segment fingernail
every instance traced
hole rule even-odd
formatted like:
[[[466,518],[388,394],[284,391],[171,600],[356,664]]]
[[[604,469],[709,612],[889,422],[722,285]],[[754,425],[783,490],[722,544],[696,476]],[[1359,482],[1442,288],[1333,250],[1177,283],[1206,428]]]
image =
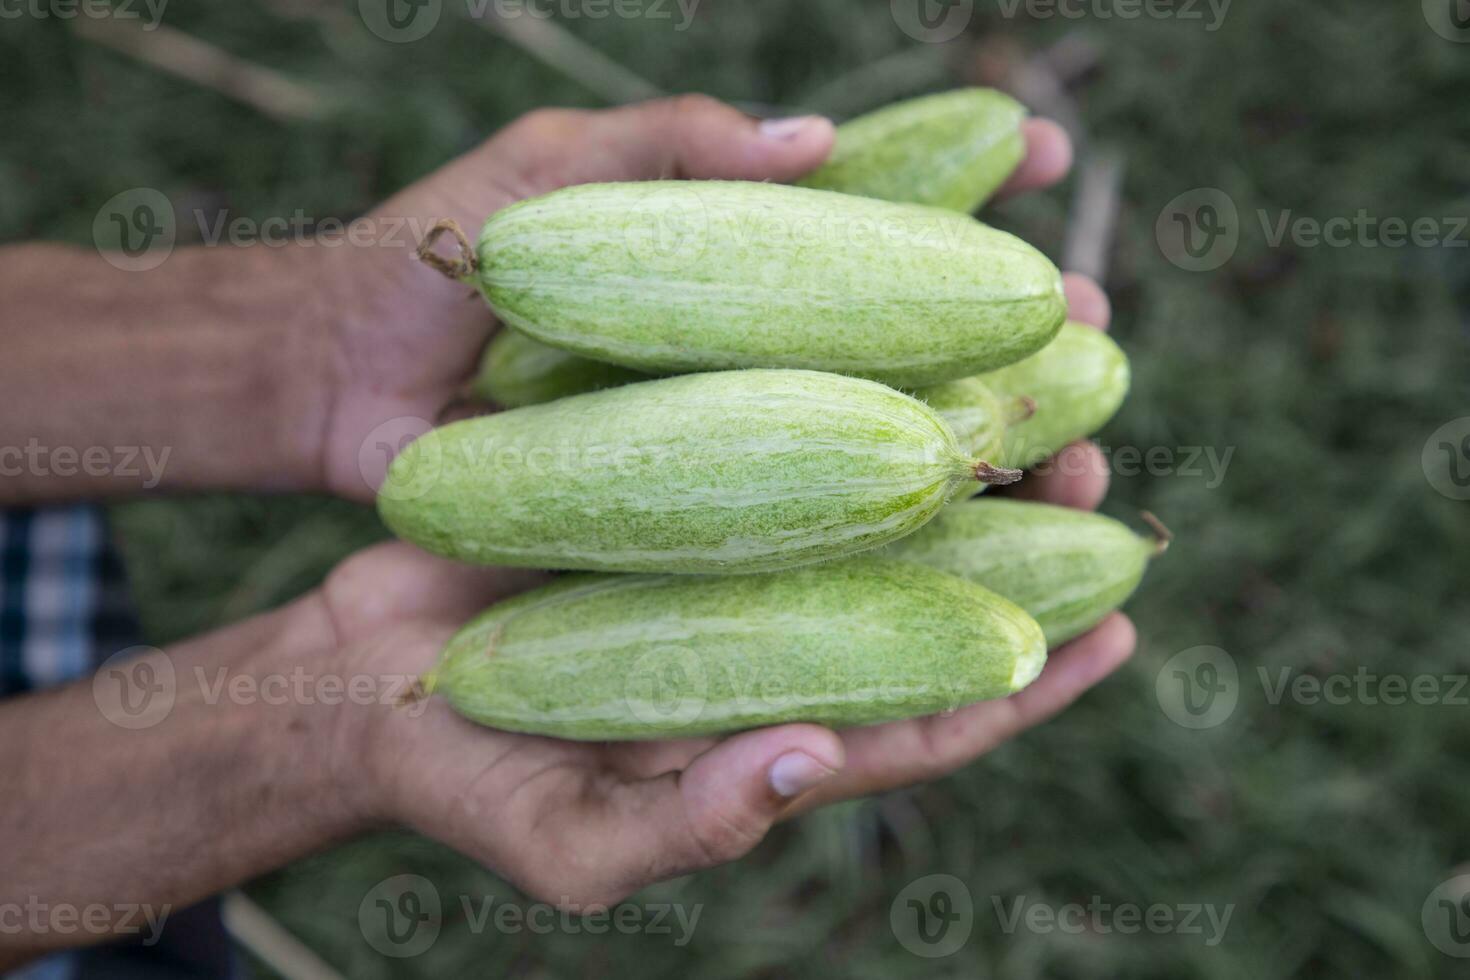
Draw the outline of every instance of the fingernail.
[[[769,782],[773,790],[783,798],[793,798],[809,790],[832,775],[833,771],[802,751],[790,751],[779,757],[772,765],[769,772]]]
[[[788,141],[795,139],[810,127],[826,121],[824,117],[815,115],[794,117],[766,119],[759,124],[759,130],[764,137],[775,140]]]

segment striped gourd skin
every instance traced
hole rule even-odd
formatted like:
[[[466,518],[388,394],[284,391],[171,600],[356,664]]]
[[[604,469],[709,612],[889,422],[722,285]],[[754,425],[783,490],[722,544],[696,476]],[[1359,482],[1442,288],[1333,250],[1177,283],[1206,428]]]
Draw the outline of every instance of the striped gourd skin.
[[[1125,353],[1102,331],[1083,324],[1068,322],[1049,346],[1017,364],[980,376],[1001,398],[1025,395],[1037,404],[1031,417],[1008,426],[999,456],[1000,465],[1026,469],[1050,457],[1071,442],[1098,432],[1117,412],[1130,388],[1130,366]]]
[[[874,382],[817,372],[753,370],[689,375],[645,382],[451,424],[423,435],[394,462],[379,495],[379,512],[392,531],[436,554],[476,563],[606,571],[756,572],[840,557],[883,544],[919,528],[940,509],[959,483],[974,480],[973,466],[940,416],[918,401]]]
[[[475,282],[502,321],[554,347],[654,374],[756,367],[808,368],[871,377],[902,388],[943,382],[1013,363],[1046,346],[1063,322],[1065,306],[1059,272],[1045,256],[1016,237],[944,210],[779,185],[742,182],[665,181],[574,186],[514,205],[493,215],[480,234]]]
[[[977,378],[967,378],[914,390],[912,394],[936,410],[952,429],[961,448],[972,457],[989,461],[998,456],[1007,425],[1007,408],[991,388]]]
[[[649,379],[647,375],[623,367],[589,359],[544,344],[507,327],[500,331],[486,347],[470,392],[477,397],[511,409],[539,404],[560,398]]]
[[[590,740],[690,737],[793,721],[844,727],[930,714],[1015,692],[1035,678],[1045,662],[1045,642],[1038,625],[1017,606],[970,582],[907,562],[863,556],[774,574],[746,576],[576,576],[493,607],[452,637],[427,686],[446,695],[457,712],[477,722],[505,730]]]
[[[1030,502],[988,498],[956,503],[915,534],[885,549],[885,553],[964,577],[994,591],[1021,606],[1041,625],[1050,648],[1086,632],[1126,601],[1139,584],[1158,543],[1139,536],[1116,520],[1090,512]]]
[[[890,200],[935,206],[969,214],[979,208],[1007,179],[1025,156],[1025,144],[1020,128],[1027,113],[1021,104],[996,90],[975,88],[930,95],[890,105],[838,126],[834,149],[827,163],[801,181],[800,185]]]

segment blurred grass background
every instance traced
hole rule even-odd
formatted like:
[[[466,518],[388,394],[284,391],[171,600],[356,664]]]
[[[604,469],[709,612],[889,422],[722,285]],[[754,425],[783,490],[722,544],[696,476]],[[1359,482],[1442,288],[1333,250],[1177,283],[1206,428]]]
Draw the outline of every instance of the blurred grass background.
[[[1470,47],[1438,37],[1416,3],[1235,3],[1215,31],[1204,20],[1004,15],[1010,4],[980,3],[965,34],[948,44],[920,44],[898,29],[889,3],[846,0],[702,0],[687,31],[672,18],[557,18],[563,28],[666,91],[701,91],[746,105],[852,114],[894,99],[964,83],[1004,84],[1051,51],[1092,52],[1066,90],[1092,140],[1122,154],[1121,216],[1108,270],[1117,337],[1135,361],[1134,394],[1100,441],[1106,446],[1233,449],[1224,482],[1182,474],[1117,478],[1106,510],[1127,518],[1143,507],[1161,514],[1179,538],[1129,608],[1142,632],[1137,659],[1066,714],[948,780],[829,810],[783,827],[743,863],[650,890],[643,899],[704,906],[692,943],[680,948],[661,935],[473,934],[453,895],[515,897],[510,887],[438,846],[400,833],[353,843],[252,884],[250,893],[337,968],[354,977],[471,975],[720,977],[849,976],[1159,977],[1454,976],[1459,964],[1428,944],[1419,917],[1428,892],[1470,858],[1470,730],[1464,705],[1272,704],[1257,670],[1442,676],[1465,671],[1470,625],[1470,528],[1465,507],[1430,488],[1419,461],[1430,432],[1470,410],[1465,231],[1456,247],[1270,247],[1257,216],[1448,218],[1470,214]],[[355,216],[524,111],[543,105],[601,106],[606,98],[472,22],[449,0],[437,28],[416,43],[388,44],[364,28],[355,3],[214,0],[168,6],[163,23],[324,92],[335,108],[319,122],[286,122],[82,39],[61,19],[27,16],[0,23],[0,238],[89,241],[96,209],[124,188],[157,187],[180,203],[250,218]],[[114,510],[153,644],[271,608],[315,584],[338,559],[383,534],[369,510],[327,500],[219,498],[138,502]],[[1224,941],[1210,948],[1199,934],[1004,933],[993,908],[1025,901],[1235,905]],[[357,927],[358,902],[382,877],[424,874],[447,900],[443,932],[429,954],[398,961],[374,953]],[[906,883],[934,872],[959,876],[975,898],[975,932],[954,957],[924,961],[894,941],[889,905]],[[1198,732],[1178,727],[1159,709],[1154,680],[1169,656],[1204,643],[1228,650],[1241,669],[1240,705],[1223,725]],[[1166,202],[1197,186],[1225,190],[1242,215],[1239,251],[1215,272],[1187,273],[1162,257],[1153,227]],[[997,207],[987,215],[1059,257],[1071,212],[1073,185]]]

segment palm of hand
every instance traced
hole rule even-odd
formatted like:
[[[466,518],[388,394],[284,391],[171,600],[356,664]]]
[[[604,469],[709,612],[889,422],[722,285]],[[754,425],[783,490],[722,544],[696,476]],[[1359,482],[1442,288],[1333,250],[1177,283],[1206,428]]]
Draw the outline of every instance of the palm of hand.
[[[565,904],[614,901],[649,882],[736,858],[755,846],[774,821],[805,808],[941,776],[1058,711],[1127,658],[1133,647],[1132,626],[1118,614],[1053,655],[1039,681],[1011,698],[974,705],[952,714],[835,733],[813,725],[786,725],[715,739],[638,743],[573,743],[479,728],[459,718],[437,697],[410,710],[366,711],[351,737],[373,789],[367,808],[378,818],[406,823],[497,869],[535,896]],[[508,203],[577,182],[673,177],[791,180],[822,161],[831,143],[830,126],[799,137],[762,138],[751,121],[708,99],[687,99],[598,113],[547,112],[530,115],[479,148],[384,204],[376,215],[413,218],[422,229],[438,217],[451,217],[470,229]],[[409,259],[409,248],[377,248],[349,255],[330,281],[348,316],[335,344],[339,373],[322,456],[329,487],[348,497],[366,499],[388,460],[374,455],[373,436],[395,417],[436,421],[470,374],[494,321],[482,301]],[[321,594],[351,672],[413,677],[425,671],[452,631],[492,601],[536,583],[538,573],[460,567],[393,543],[359,554],[334,572]],[[1066,138],[1045,123],[1028,129],[1029,158],[1012,182],[1012,190],[1051,184],[1067,169]],[[1081,461],[1085,475],[1029,480],[1028,494],[1078,506],[1094,507],[1107,487],[1100,467]],[[1067,282],[1074,317],[1105,326],[1107,303],[1095,286],[1075,279]],[[1096,458],[1096,449],[1082,444],[1074,452]]]

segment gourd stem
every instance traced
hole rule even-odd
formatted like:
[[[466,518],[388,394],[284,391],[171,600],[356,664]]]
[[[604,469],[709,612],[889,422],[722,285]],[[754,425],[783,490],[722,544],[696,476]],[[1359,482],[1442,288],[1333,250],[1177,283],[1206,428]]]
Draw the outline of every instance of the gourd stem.
[[[409,690],[399,697],[396,703],[396,707],[407,707],[425,700],[433,691],[437,682],[437,671],[431,670],[411,682]]]
[[[416,250],[416,258],[448,277],[457,281],[467,278],[478,270],[479,262],[473,247],[461,226],[452,219],[441,219],[434,224]],[[433,251],[433,246],[446,231],[456,239],[460,253],[458,258],[452,259],[440,255]]]
[[[1037,402],[1029,396],[1021,395],[1016,398],[1007,424],[1016,424],[1030,419],[1037,412]]]
[[[974,479],[989,485],[1006,485],[1018,482],[1023,478],[1022,470],[999,467],[985,461],[981,460],[973,463],[972,472]]]
[[[1154,541],[1155,545],[1153,553],[1155,557],[1164,553],[1173,539],[1174,535],[1155,514],[1148,511],[1142,511],[1140,517],[1154,531]]]

